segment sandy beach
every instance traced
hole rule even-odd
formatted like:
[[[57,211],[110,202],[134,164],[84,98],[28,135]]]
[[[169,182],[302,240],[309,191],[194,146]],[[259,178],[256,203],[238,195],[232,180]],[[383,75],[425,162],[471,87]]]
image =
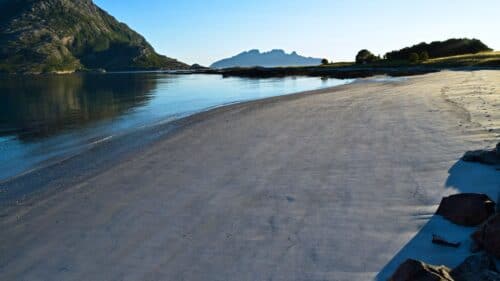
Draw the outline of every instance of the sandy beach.
[[[391,81],[365,79],[351,84],[330,89],[251,102],[219,108],[179,121],[180,129],[139,152],[128,155],[121,161],[75,181],[61,181],[56,191],[0,209],[0,272],[3,280],[371,280],[385,280],[400,262],[409,257],[455,267],[468,253],[467,245],[457,250],[440,248],[430,243],[430,234],[436,232],[453,235],[457,239],[465,239],[470,231],[447,224],[432,216],[442,196],[466,191],[485,192],[495,199],[500,186],[498,172],[494,168],[458,161],[465,151],[490,147],[500,139],[500,71],[447,71]],[[431,257],[425,256],[432,251],[439,253]]]

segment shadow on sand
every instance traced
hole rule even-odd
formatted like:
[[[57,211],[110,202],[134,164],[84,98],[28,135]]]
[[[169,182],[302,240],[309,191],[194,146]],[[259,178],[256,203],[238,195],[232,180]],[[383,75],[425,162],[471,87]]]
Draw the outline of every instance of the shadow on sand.
[[[471,254],[469,250],[471,242],[469,236],[476,229],[473,227],[462,227],[451,223],[440,216],[434,215],[429,221],[392,259],[389,263],[385,265],[374,280],[387,280],[394,272],[401,263],[410,258],[421,260],[427,263],[438,265],[445,265],[452,268],[460,264],[465,258]],[[454,193],[464,193],[471,192],[488,194],[492,199],[496,200],[500,191],[500,172],[495,167],[472,163],[457,161],[449,171],[449,176],[444,187],[453,189]],[[463,243],[458,249],[445,247],[433,244],[431,242],[433,233],[444,237],[450,241]]]

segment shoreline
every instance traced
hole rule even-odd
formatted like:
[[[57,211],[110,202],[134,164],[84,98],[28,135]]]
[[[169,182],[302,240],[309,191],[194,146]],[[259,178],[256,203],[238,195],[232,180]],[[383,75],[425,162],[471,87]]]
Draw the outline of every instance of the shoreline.
[[[479,191],[494,187],[495,177],[485,177],[485,170],[479,165],[469,174],[459,159],[465,151],[495,143],[500,121],[490,122],[484,111],[494,112],[500,94],[495,87],[500,79],[499,72],[443,72],[409,78],[398,82],[379,82],[353,83],[332,88],[253,101],[217,108],[178,120],[176,129],[144,147],[92,175],[72,178],[73,182],[52,183],[53,191],[0,214],[1,240],[10,242],[0,246],[0,268],[8,279],[50,278],[63,279],[129,278],[136,280],[201,280],[212,279],[267,280],[385,280],[400,259],[438,249],[427,240],[427,233],[444,226],[431,218],[442,196],[464,191]],[[461,247],[460,251],[442,250],[431,262],[452,264],[461,259],[467,249]],[[479,84],[489,86],[469,94]],[[484,105],[476,102],[487,97]],[[445,98],[450,98],[461,106],[451,103]],[[67,176],[64,170],[55,173]]]
[[[15,75],[28,76],[51,75],[89,74],[98,75],[129,73],[156,73],[176,75],[190,75],[197,74],[220,75],[224,77],[236,77],[261,79],[270,78],[295,77],[323,77],[341,79],[350,79],[365,78],[382,75],[393,77],[415,76],[441,72],[444,71],[477,71],[500,70],[500,66],[496,65],[438,65],[432,65],[418,64],[416,65],[388,66],[358,65],[333,67],[331,66],[309,66],[287,67],[239,67],[219,69],[175,69],[171,70],[165,69],[144,69],[122,70],[114,70],[106,71],[101,69],[93,70],[80,70],[58,71],[43,73],[5,73],[0,72],[0,75]]]
[[[21,204],[26,200],[30,201],[49,196],[61,189],[51,190],[50,186],[56,186],[76,184],[78,180],[106,170],[112,166],[138,154],[148,146],[170,137],[179,131],[187,128],[191,125],[221,113],[246,107],[254,107],[263,104],[296,99],[309,95],[333,92],[338,88],[348,87],[351,83],[315,90],[305,91],[260,99],[219,105],[202,110],[177,119],[157,123],[120,136],[109,137],[94,144],[89,144],[90,147],[55,160],[49,160],[48,164],[35,167],[22,173],[0,181],[0,209]],[[97,159],[101,162],[97,167],[81,167],[81,162],[86,162],[86,159]],[[65,172],[54,173],[53,170],[62,168]],[[147,140],[136,140],[147,135]],[[127,143],[128,148],[122,149],[123,143]],[[25,188],[36,184],[37,188]],[[105,159],[99,159],[103,154]],[[59,178],[63,174],[63,179]]]

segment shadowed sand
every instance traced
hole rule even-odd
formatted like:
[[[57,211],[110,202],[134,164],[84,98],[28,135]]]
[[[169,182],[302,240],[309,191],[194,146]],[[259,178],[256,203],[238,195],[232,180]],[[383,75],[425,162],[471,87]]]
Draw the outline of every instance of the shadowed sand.
[[[466,150],[492,145],[499,134],[499,118],[491,117],[491,113],[498,114],[500,71],[446,72],[409,78],[398,82],[364,81],[326,91],[271,99],[221,108],[186,119],[184,128],[120,163],[59,191],[7,210],[0,218],[0,271],[4,280],[369,280],[375,278],[380,270],[391,267],[389,263],[429,220],[443,195],[460,192],[460,185],[449,179],[449,171]],[[477,104],[470,96],[471,91],[485,102]],[[488,107],[485,116],[478,113],[483,107]]]

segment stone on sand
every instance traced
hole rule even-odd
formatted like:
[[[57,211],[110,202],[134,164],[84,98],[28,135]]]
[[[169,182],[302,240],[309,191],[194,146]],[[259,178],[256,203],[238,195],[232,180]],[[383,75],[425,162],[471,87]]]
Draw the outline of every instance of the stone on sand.
[[[436,214],[442,216],[446,219],[456,224],[464,226],[475,226],[479,225],[488,219],[492,215],[495,213],[495,202],[490,199],[487,195],[475,193],[463,193],[444,197],[442,200]]]
[[[470,162],[476,162],[489,165],[500,165],[500,143],[498,143],[495,149],[491,150],[481,150],[469,151],[465,153],[465,154],[462,158],[463,161]]]
[[[477,231],[472,234],[472,238],[477,245],[488,253],[495,256],[495,257],[500,258],[500,214],[496,214],[496,215],[492,217],[483,224]]]
[[[456,281],[475,281],[479,280],[490,281],[500,281],[500,275],[498,272],[494,258],[492,256],[482,253],[484,254],[479,254],[468,257],[464,262],[454,269],[452,270],[451,275]]]
[[[450,274],[451,269],[445,266],[436,266],[427,264],[423,262],[411,259],[408,259],[398,267],[396,271],[388,281],[454,281]]]

